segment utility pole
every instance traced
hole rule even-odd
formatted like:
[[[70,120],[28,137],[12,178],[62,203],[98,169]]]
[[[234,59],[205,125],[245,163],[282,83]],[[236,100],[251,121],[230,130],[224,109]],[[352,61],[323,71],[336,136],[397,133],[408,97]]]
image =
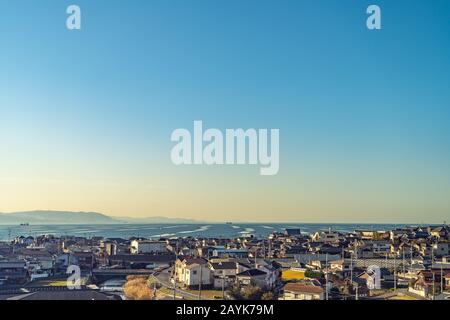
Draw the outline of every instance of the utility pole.
[[[199,288],[199,295],[198,299],[201,300],[202,286],[202,273],[203,267],[200,263],[200,273]]]
[[[176,276],[174,276],[173,281],[173,300],[176,300]]]
[[[325,272],[326,288],[326,300],[329,300],[329,292],[328,275],[328,253],[326,253],[326,265]]]
[[[396,272],[397,272],[396,269],[396,255],[394,255],[394,291],[398,290],[397,289],[397,285]]]
[[[176,253],[175,251],[176,257],[175,263],[174,265],[172,274],[173,276],[173,300],[176,300],[176,290],[177,274],[176,274],[178,257],[178,242],[177,240],[176,249]]]
[[[433,276],[433,284],[432,288],[433,288],[432,296],[432,300],[435,300],[435,274],[436,273],[432,272]]]
[[[413,263],[413,244],[411,241],[410,248],[410,264],[412,267]]]
[[[224,270],[222,270],[222,299],[225,300],[225,279]]]
[[[353,282],[353,252],[351,252],[350,261],[350,278],[352,284]]]
[[[268,254],[269,258],[272,258],[271,247],[271,239],[269,239],[269,247]]]
[[[405,272],[406,274],[405,267],[405,258],[404,245],[402,248],[402,263],[403,277],[405,277]]]

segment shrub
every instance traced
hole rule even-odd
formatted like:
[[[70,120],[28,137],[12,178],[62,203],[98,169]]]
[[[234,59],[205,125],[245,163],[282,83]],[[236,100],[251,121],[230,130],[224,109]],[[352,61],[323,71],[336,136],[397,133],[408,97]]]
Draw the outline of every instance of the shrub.
[[[261,299],[264,300],[274,300],[275,296],[274,296],[273,292],[266,292],[262,295]]]
[[[260,300],[263,293],[261,289],[258,287],[253,286],[249,285],[249,286],[244,287],[241,291],[242,298],[245,300]]]
[[[124,293],[126,298],[130,300],[150,300],[154,297],[154,293],[148,285],[147,279],[146,277],[142,277],[130,276],[132,277],[127,277],[127,281],[124,286]]]

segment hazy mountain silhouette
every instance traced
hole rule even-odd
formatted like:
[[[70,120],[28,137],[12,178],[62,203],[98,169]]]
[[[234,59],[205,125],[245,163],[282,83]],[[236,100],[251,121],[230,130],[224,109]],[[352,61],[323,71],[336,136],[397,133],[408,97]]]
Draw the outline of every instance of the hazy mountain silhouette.
[[[101,213],[93,212],[82,212],[60,211],[47,211],[38,210],[34,211],[19,212],[7,213],[0,213],[0,224],[7,225],[12,225],[25,223],[46,225],[51,224],[110,224],[133,223],[198,223],[199,221],[188,219],[183,219],[160,217],[134,218],[124,217],[117,218],[108,216]]]

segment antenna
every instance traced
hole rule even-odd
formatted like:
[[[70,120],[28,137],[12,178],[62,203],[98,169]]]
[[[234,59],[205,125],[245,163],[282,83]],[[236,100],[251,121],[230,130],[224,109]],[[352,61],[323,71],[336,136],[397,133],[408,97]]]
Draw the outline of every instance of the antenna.
[[[254,261],[255,265],[255,269],[257,269],[257,261],[258,249],[256,246],[255,253],[255,263]]]
[[[405,259],[404,244],[402,247],[402,263],[403,277],[405,277]]]
[[[435,300],[435,274],[432,270],[433,289],[432,296],[432,300]]]
[[[396,268],[396,255],[394,255],[394,293],[397,289],[397,281],[396,277],[397,273]]]

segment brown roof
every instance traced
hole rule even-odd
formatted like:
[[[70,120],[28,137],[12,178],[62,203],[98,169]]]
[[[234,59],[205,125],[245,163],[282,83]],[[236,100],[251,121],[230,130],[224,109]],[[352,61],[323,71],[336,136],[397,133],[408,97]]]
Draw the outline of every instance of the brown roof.
[[[303,293],[310,293],[319,294],[323,293],[323,289],[321,287],[302,283],[288,283],[284,286],[284,290],[287,291]]]

